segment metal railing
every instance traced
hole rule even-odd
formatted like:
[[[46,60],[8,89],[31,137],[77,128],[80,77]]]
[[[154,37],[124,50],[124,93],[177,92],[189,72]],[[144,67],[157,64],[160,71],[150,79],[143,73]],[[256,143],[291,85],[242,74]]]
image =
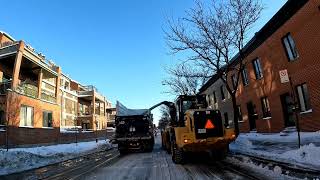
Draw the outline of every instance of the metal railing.
[[[11,89],[11,80],[7,81],[5,81],[0,83],[0,93],[1,95],[6,94],[8,89]]]

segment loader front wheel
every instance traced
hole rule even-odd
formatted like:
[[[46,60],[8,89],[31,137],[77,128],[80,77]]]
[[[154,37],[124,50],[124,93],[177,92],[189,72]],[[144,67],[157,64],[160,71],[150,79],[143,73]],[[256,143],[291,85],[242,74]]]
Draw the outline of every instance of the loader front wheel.
[[[182,149],[177,146],[175,142],[173,142],[172,145],[171,149],[172,157],[173,162],[177,164],[184,164],[185,162],[184,153]]]

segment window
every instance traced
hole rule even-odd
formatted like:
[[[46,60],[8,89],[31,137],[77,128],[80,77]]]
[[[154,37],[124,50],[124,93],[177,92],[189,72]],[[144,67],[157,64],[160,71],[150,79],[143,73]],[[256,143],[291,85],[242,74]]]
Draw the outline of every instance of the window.
[[[52,112],[50,111],[43,111],[43,127],[52,127]]]
[[[215,90],[213,93],[213,102],[214,104],[217,103],[216,94]]]
[[[224,88],[224,86],[220,86],[221,98],[223,101],[225,99]]]
[[[297,93],[300,106],[300,111],[302,111],[303,112],[311,109],[311,105],[310,101],[309,94],[307,86],[307,84],[305,83],[301,85],[299,85],[295,88],[297,88]]]
[[[2,110],[0,110],[0,125],[5,125],[6,121],[5,123],[5,112]]]
[[[242,111],[241,110],[241,106],[239,105],[237,106],[238,112],[238,121],[241,122],[243,121]]]
[[[242,81],[244,86],[248,85],[249,83],[248,75],[246,67],[244,67],[241,73],[242,75]]]
[[[232,78],[232,82],[233,88],[236,88],[237,84],[237,79],[235,74],[234,74],[230,77]]]
[[[261,79],[263,77],[262,70],[260,62],[260,61],[258,58],[254,60],[253,59],[253,63],[252,61],[255,73],[256,79]]]
[[[225,127],[228,127],[229,125],[228,113],[226,112],[224,113]]]
[[[20,111],[20,126],[33,126],[33,107],[25,106],[23,106],[25,105],[21,106]]]
[[[282,41],[286,51],[287,56],[289,61],[291,61],[295,60],[298,56],[298,54],[295,43],[290,33],[287,34],[287,35],[282,38]]]
[[[210,95],[207,95],[207,99],[208,105],[211,105],[211,99]]]
[[[271,114],[269,102],[267,97],[263,97],[262,99],[261,97],[261,101],[262,107],[263,115],[264,119],[266,117],[271,117]]]

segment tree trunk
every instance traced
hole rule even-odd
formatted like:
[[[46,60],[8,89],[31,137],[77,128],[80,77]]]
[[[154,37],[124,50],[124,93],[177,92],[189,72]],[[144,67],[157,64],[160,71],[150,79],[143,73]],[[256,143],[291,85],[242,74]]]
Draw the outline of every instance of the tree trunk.
[[[238,121],[239,117],[239,113],[237,104],[236,99],[236,95],[232,93],[231,96],[232,103],[234,115],[233,122],[234,120],[234,124],[235,134],[237,138],[238,136],[240,131],[239,130],[239,123]]]

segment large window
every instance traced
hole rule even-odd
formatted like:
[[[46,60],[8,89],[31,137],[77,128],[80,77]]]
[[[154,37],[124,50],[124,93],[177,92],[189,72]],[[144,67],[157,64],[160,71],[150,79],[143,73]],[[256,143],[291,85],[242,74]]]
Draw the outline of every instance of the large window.
[[[20,109],[20,126],[33,126],[33,116],[34,112],[33,107],[22,105]]]
[[[308,90],[307,85],[306,83],[299,85],[296,87],[298,96],[298,98],[300,106],[300,110],[303,112],[311,109],[311,105],[310,101],[309,94]]]
[[[220,86],[221,99],[224,100],[225,99],[224,86]]]
[[[262,99],[261,97],[261,102],[262,106],[263,116],[264,118],[269,117],[271,117],[271,114],[269,102],[267,97],[263,97]]]
[[[257,58],[258,59],[253,60],[253,63],[252,61],[255,73],[256,79],[261,79],[263,76],[262,70],[260,62],[261,61]]]
[[[247,70],[245,66],[241,72],[243,85],[245,86],[249,84],[249,82]]]
[[[43,127],[52,127],[52,122],[53,120],[52,115],[52,111],[43,111]]]
[[[295,43],[290,33],[287,34],[287,35],[282,38],[282,41],[284,45],[289,62],[290,61],[291,61],[295,60],[298,56],[298,54]]]

